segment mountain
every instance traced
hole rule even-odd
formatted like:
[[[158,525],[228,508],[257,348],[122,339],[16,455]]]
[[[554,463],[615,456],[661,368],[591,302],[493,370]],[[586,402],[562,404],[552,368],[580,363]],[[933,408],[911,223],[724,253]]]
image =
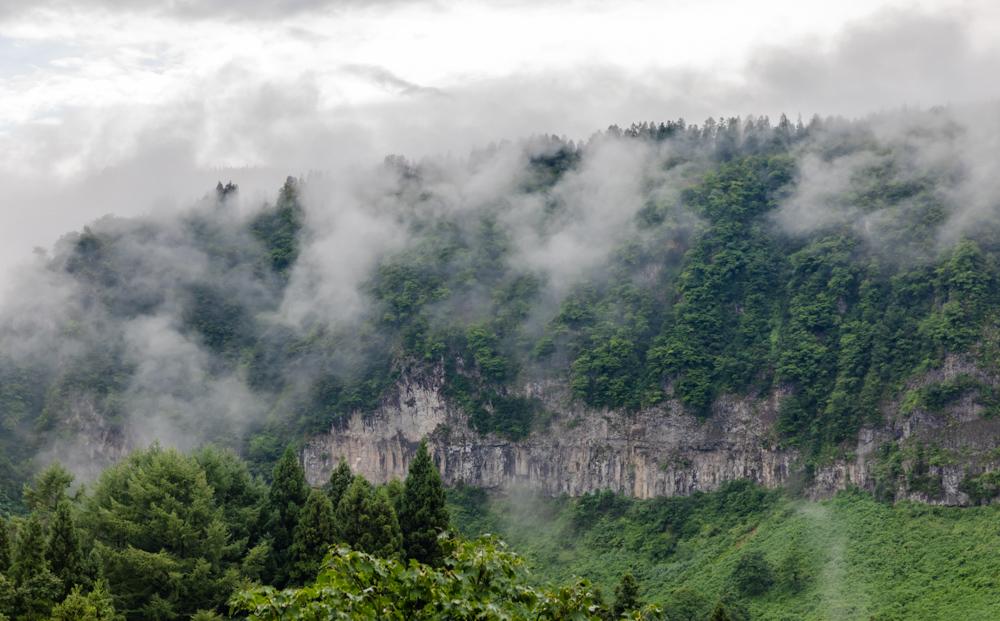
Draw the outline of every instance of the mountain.
[[[299,441],[308,478],[318,484],[342,456],[367,477],[380,482],[404,473],[420,440],[426,438],[447,482],[506,488],[525,485],[555,496],[608,489],[642,498],[706,491],[740,478],[821,497],[855,485],[886,501],[905,498],[939,504],[989,503],[1000,494],[998,362],[1000,358],[1000,214],[990,131],[957,110],[893,112],[858,121],[813,118],[808,124],[755,117],[612,127],[581,143],[550,136],[491,146],[463,158],[443,157],[414,163],[396,155],[369,169],[288,179],[272,204],[255,204],[230,183],[184,212],[98,220],[20,270],[0,319],[0,473],[6,505],[16,505],[21,484],[38,465],[58,459],[85,480],[132,449],[156,441],[190,450],[209,441],[236,448],[258,472],[268,472],[288,441]]]

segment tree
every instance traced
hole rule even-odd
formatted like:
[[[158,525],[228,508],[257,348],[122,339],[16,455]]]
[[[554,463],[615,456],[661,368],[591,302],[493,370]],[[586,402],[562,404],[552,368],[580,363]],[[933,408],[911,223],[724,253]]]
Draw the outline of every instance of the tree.
[[[772,586],[774,582],[774,573],[769,563],[760,551],[746,552],[738,561],[732,572],[733,583],[737,590],[744,595],[751,596],[757,596],[766,593]]]
[[[251,545],[258,541],[261,509],[268,492],[266,484],[251,475],[246,463],[231,450],[209,445],[194,453],[193,457],[205,472],[206,480],[213,490],[216,503],[222,508],[225,520],[230,529],[233,539],[247,539]]]
[[[83,595],[80,586],[74,587],[66,599],[55,607],[51,613],[50,621],[123,621],[124,617],[116,612],[106,583],[102,580],[96,583],[93,590],[89,594]]]
[[[289,556],[290,569],[289,573],[291,581],[298,584],[303,584],[318,573],[323,558],[336,539],[334,524],[334,509],[326,494],[317,490],[312,490],[302,511],[295,529]]]
[[[265,511],[267,521],[265,530],[271,537],[270,579],[276,584],[283,585],[288,581],[289,555],[299,514],[309,495],[309,488],[296,453],[292,446],[288,446],[282,456],[275,465]]]
[[[236,593],[231,603],[235,611],[242,611],[252,621],[324,619],[436,621],[442,619],[519,619],[601,621],[601,607],[596,590],[583,579],[548,591],[530,586],[520,558],[507,551],[503,543],[485,536],[475,541],[449,541],[450,552],[438,568],[419,564],[413,570],[398,559],[386,559],[343,548],[332,551],[314,582],[302,588],[278,592],[273,587],[258,587]],[[651,607],[635,613],[629,618],[642,621],[659,618],[659,610]]]
[[[23,495],[24,501],[29,511],[36,512],[42,520],[43,525],[47,525],[50,517],[55,511],[58,505],[66,496],[66,492],[72,483],[74,477],[60,464],[54,463],[41,472],[35,479],[33,483],[24,485]]]
[[[59,596],[61,589],[61,584],[58,578],[51,572],[44,556],[45,544],[45,534],[41,519],[37,513],[32,513],[19,529],[10,574],[15,590],[15,619],[41,619],[45,617]]]
[[[342,498],[335,515],[338,532],[341,539],[355,549],[378,556],[388,558],[397,557],[401,550],[402,537],[398,521],[390,502],[383,490],[375,490],[363,477],[357,476]]]
[[[351,484],[354,477],[345,459],[341,457],[336,468],[331,473],[327,487],[327,493],[331,503],[334,508],[338,506],[343,495]]]
[[[58,504],[52,517],[46,555],[53,572],[61,581],[63,585],[62,596],[66,596],[75,585],[86,585],[88,578],[85,574],[84,558],[81,546],[79,533],[72,515],[72,509],[67,499],[62,499]]]
[[[615,618],[619,618],[626,613],[639,608],[640,604],[638,597],[639,586],[631,571],[623,575],[620,583],[616,586],[615,593],[615,599],[612,611]]]
[[[239,579],[239,562],[246,548],[245,540],[233,541],[222,511],[216,504],[212,488],[197,461],[176,451],[155,446],[134,452],[125,460],[104,471],[83,507],[81,522],[95,540],[96,552],[118,609],[130,620],[186,618],[199,609],[214,609],[222,605]]]
[[[404,483],[397,479],[392,479],[382,486],[385,493],[398,517],[401,511],[404,488]]]
[[[445,503],[445,493],[439,473],[428,452],[426,442],[422,441],[410,466],[400,505],[399,521],[403,536],[403,543],[406,557],[433,566],[441,562],[442,552],[438,539],[439,535],[448,528],[450,520]]]

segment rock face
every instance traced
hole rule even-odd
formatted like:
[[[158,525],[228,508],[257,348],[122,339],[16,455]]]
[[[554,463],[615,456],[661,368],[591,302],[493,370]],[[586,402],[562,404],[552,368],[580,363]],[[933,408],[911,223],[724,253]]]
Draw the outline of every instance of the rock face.
[[[597,490],[610,490],[640,498],[689,494],[696,491],[710,491],[731,480],[749,479],[768,487],[797,486],[813,497],[825,497],[850,486],[894,492],[896,497],[941,504],[967,504],[970,499],[958,489],[968,471],[978,472],[997,468],[995,447],[1000,443],[1000,420],[982,418],[981,407],[966,398],[941,413],[914,411],[903,417],[898,402],[886,405],[884,426],[860,430],[852,458],[833,461],[806,475],[799,452],[779,447],[773,426],[783,394],[780,390],[764,397],[725,396],[715,403],[712,416],[703,421],[685,413],[673,402],[631,414],[587,408],[570,399],[564,387],[556,383],[525,385],[524,392],[541,400],[546,410],[555,414],[547,427],[518,442],[470,430],[465,416],[442,396],[444,377],[440,369],[406,375],[373,413],[355,413],[345,424],[311,440],[302,455],[309,482],[320,485],[342,456],[353,470],[377,482],[403,478],[420,440],[426,439],[446,484],[460,483],[494,489],[521,487],[552,495],[578,495]],[[931,491],[912,491],[907,483],[905,458],[899,473],[883,467],[888,452],[882,447],[895,445],[904,454],[914,446],[932,446],[937,453],[956,456],[926,465],[926,478],[941,484]],[[943,368],[915,382],[910,388],[979,372],[959,359],[949,359]]]

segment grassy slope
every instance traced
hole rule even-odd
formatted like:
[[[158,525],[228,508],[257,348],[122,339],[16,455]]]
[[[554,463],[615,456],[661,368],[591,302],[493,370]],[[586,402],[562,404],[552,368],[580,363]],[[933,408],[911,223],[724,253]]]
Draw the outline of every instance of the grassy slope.
[[[706,494],[696,498],[637,502],[608,498],[601,509],[583,512],[576,501],[517,496],[488,499],[474,492],[461,490],[451,493],[456,526],[464,533],[494,532],[504,537],[514,550],[528,557],[538,580],[564,580],[573,573],[591,578],[609,594],[623,572],[630,570],[641,580],[645,599],[666,604],[683,598],[675,595],[677,588],[704,607],[733,592],[728,578],[736,561],[745,551],[762,550],[776,572],[775,586],[763,596],[741,599],[752,619],[998,619],[1000,610],[1000,506],[972,508],[941,508],[905,503],[890,507],[860,493],[846,493],[826,502],[797,501],[775,493]],[[796,556],[805,578],[799,589],[790,586],[790,568]]]

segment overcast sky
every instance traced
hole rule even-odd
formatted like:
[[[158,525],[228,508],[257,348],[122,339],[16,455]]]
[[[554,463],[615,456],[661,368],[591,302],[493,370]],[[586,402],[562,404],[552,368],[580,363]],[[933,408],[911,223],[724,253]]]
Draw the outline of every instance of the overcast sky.
[[[462,153],[495,140],[545,132],[583,139],[607,125],[682,117],[699,124],[707,116],[784,113],[858,116],[889,108],[995,100],[1000,90],[1000,6],[988,0],[896,1],[713,0],[476,2],[472,1],[254,0],[0,0],[0,291],[10,267],[28,259],[34,246],[50,247],[58,236],[106,213],[128,215],[181,206],[210,189],[219,177],[235,179],[248,192],[274,192],[285,175],[375,163],[385,154]]]

